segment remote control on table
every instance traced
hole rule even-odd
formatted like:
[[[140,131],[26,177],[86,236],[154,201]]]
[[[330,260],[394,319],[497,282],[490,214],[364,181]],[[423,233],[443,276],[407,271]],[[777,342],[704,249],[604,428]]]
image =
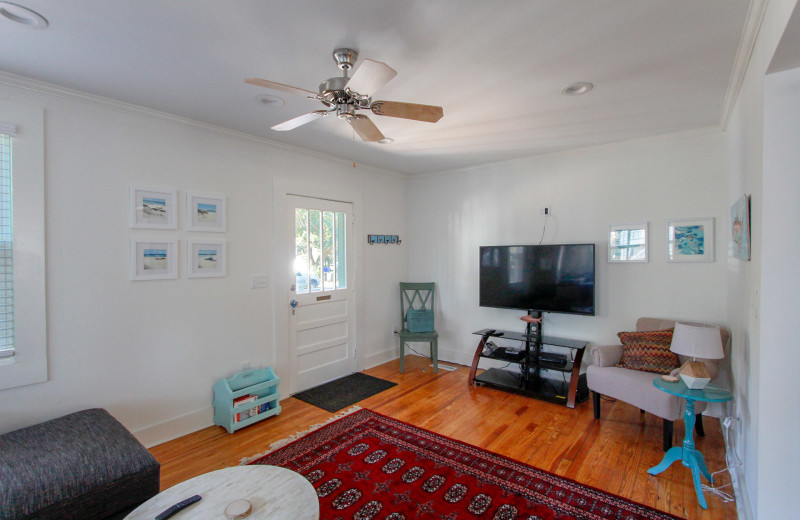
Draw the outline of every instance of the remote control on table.
[[[199,495],[194,495],[175,504],[164,511],[155,517],[155,520],[165,520],[169,518],[177,513],[181,510],[197,502],[203,498]]]

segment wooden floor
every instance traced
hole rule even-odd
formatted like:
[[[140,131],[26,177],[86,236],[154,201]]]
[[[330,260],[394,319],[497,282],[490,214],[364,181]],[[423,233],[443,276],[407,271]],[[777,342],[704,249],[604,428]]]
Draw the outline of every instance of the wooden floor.
[[[698,505],[689,470],[677,462],[658,476],[651,476],[645,471],[661,461],[661,420],[622,402],[603,402],[601,420],[593,420],[591,400],[578,405],[575,409],[485,387],[471,387],[467,384],[468,366],[452,372],[441,370],[435,375],[427,359],[407,355],[405,374],[399,374],[399,360],[367,370],[367,374],[397,382],[397,386],[360,402],[360,406],[515,459],[539,468],[688,519],[736,519],[735,503],[725,503],[707,493],[708,511]],[[262,452],[273,442],[328,419],[332,414],[293,398],[281,401],[281,415],[260,422],[230,435],[221,427],[213,426],[149,449],[161,464],[161,488],[165,489],[201,473],[236,465],[242,459]],[[706,436],[696,438],[697,447],[704,455],[710,472],[724,468],[724,443],[719,421],[708,418],[704,423]],[[683,421],[675,422],[674,444],[682,442],[684,430]],[[730,483],[726,471],[717,477],[718,485]]]

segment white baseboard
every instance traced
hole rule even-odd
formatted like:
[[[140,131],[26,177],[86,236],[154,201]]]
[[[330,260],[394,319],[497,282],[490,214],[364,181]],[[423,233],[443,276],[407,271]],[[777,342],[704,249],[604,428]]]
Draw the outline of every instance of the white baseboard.
[[[754,518],[744,477],[742,470],[744,468],[736,463],[737,458],[729,443],[726,447],[726,463],[730,469],[729,472],[731,477],[734,494],[736,502],[737,516],[738,520],[754,520]]]
[[[363,361],[364,366],[360,369],[368,369],[399,358],[399,347],[392,347],[392,348],[369,354]]]
[[[145,447],[149,448],[213,425],[213,407],[209,406],[202,409],[187,413],[169,420],[149,426],[133,432],[133,434]]]

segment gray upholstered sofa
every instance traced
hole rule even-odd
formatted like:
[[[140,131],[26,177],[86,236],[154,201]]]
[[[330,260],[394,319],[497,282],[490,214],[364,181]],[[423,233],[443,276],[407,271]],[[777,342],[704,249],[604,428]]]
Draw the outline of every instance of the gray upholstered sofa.
[[[593,364],[588,366],[586,371],[588,387],[592,392],[595,420],[600,418],[600,403],[602,395],[626,402],[645,412],[651,413],[663,419],[663,447],[666,452],[672,445],[673,421],[684,418],[685,400],[660,390],[653,385],[653,379],[659,375],[649,372],[632,370],[615,366],[621,360],[623,349],[622,344],[594,346],[590,348]],[[636,331],[655,331],[674,327],[675,320],[642,317],[636,321]],[[697,401],[694,406],[697,416],[695,428],[698,435],[704,435],[701,414],[706,408],[706,403]],[[712,377],[712,384],[718,373],[718,366],[715,360],[697,359],[705,363]],[[722,344],[726,347],[729,337],[729,332],[720,326]],[[678,356],[681,363],[688,359],[684,356]]]
[[[65,520],[122,519],[137,506],[159,492],[160,465],[124,426],[103,409],[91,409],[75,413],[0,436],[0,520]]]

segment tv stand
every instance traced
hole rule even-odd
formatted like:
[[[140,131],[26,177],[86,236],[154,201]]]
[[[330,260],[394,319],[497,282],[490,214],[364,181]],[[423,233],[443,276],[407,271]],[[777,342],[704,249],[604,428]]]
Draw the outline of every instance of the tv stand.
[[[580,366],[587,342],[579,340],[543,336],[541,327],[529,323],[524,334],[506,330],[483,329],[472,333],[481,337],[474,356],[468,379],[468,384],[482,384],[513,391],[534,397],[563,404],[570,408],[574,408],[576,403],[588,401],[589,393],[585,374],[580,375]],[[487,341],[495,337],[511,340],[520,341],[524,347],[519,353],[510,353],[506,351],[484,355],[483,351]],[[491,368],[477,375],[478,363],[481,358],[493,359],[518,364],[520,368],[519,373],[501,369]],[[540,357],[542,344],[566,349],[572,354],[566,363],[545,360]],[[560,380],[547,378],[542,375],[542,370],[547,370],[569,374],[569,379]]]

